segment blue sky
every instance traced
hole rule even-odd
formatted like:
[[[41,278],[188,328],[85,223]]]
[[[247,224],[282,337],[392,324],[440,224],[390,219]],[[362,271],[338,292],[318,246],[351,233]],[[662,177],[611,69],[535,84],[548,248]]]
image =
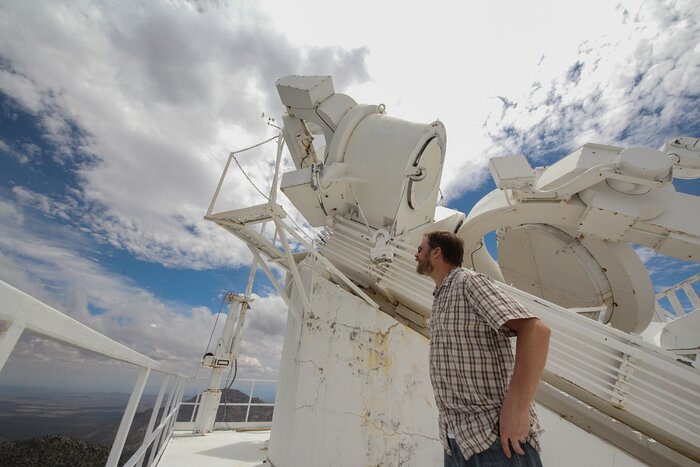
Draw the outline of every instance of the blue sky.
[[[666,138],[681,135],[700,136],[700,13],[692,1],[658,2],[651,1],[593,2],[577,6],[546,2],[500,2],[475,7],[465,16],[448,2],[434,4],[444,22],[426,26],[423,9],[403,4],[401,21],[394,19],[392,2],[372,7],[375,14],[368,18],[361,2],[342,19],[325,16],[319,2],[290,3],[223,2],[219,5],[155,2],[106,7],[97,2],[45,2],[6,2],[0,10],[0,278],[114,338],[149,355],[193,368],[203,351],[224,291],[244,289],[250,256],[240,242],[203,218],[228,152],[267,139],[276,131],[259,118],[262,112],[279,117],[282,109],[273,86],[276,79],[287,74],[332,74],[336,88],[365,103],[385,103],[390,115],[416,121],[443,120],[448,130],[448,154],[442,186],[451,207],[465,212],[494,187],[486,168],[488,157],[524,152],[533,165],[547,165],[586,142],[659,148]],[[250,376],[275,377],[286,315],[282,303],[260,273],[256,304],[248,326],[240,368]],[[26,361],[40,369],[57,363],[42,356],[61,352],[54,344],[24,339],[3,374],[3,384],[27,382],[34,377],[22,369]],[[694,264],[682,264],[640,249],[657,289],[700,271]],[[269,145],[241,156],[241,162],[257,184],[268,187],[274,147]],[[234,174],[222,193],[222,210],[260,202],[241,174]],[[677,190],[700,195],[698,181],[677,182]],[[83,355],[67,352],[59,361],[89,360]],[[571,17],[580,18],[580,27],[571,28]],[[419,24],[424,35],[413,34]]]

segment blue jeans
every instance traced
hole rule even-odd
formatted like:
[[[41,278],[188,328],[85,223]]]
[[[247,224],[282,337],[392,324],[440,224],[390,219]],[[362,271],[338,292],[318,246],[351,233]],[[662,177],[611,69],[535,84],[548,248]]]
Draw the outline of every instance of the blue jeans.
[[[500,438],[497,438],[490,448],[480,453],[476,454],[465,460],[457,443],[454,439],[448,438],[450,449],[453,455],[449,456],[445,451],[444,460],[444,467],[451,467],[542,467],[542,465],[539,454],[529,443],[520,443],[525,455],[520,455],[511,450],[511,459],[507,458],[501,446]]]

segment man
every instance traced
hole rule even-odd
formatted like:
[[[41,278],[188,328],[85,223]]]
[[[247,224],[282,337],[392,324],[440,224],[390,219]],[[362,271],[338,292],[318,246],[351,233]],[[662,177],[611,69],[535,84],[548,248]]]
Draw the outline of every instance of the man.
[[[541,466],[538,437],[541,432],[532,403],[547,357],[550,329],[526,309],[504,293],[486,276],[461,267],[464,254],[462,240],[450,232],[431,232],[424,236],[416,254],[417,272],[431,277],[436,285],[430,323],[430,375],[439,412],[440,437],[445,449],[445,467],[478,466]],[[515,358],[508,338],[517,336]]]

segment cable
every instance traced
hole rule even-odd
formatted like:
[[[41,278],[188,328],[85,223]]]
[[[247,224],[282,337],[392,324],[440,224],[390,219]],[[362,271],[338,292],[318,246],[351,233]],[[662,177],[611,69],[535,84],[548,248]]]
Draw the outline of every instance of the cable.
[[[230,389],[232,385],[236,378],[237,374],[237,358],[235,358],[234,361],[234,367],[235,369],[233,377],[227,388],[228,389]]]
[[[208,353],[210,344],[217,325],[220,314],[223,307],[224,301],[227,295],[226,292],[222,297],[222,299],[216,318],[209,340],[205,349],[204,356]],[[192,379],[196,381],[197,377],[202,365],[200,364],[197,368],[195,374]]]
[[[290,215],[288,218],[297,228],[303,234],[313,243],[314,239],[314,238],[310,236],[307,232],[298,225]],[[321,234],[318,231],[314,230],[314,231],[317,235]],[[312,228],[313,230],[313,226],[311,226]]]
[[[352,195],[359,212],[366,226],[368,231],[368,235],[372,236],[371,235],[371,229],[369,225],[366,217],[354,192],[354,190],[351,183],[347,185],[349,185],[350,191]]]
[[[269,201],[269,199],[252,181],[244,170],[235,156],[235,154],[242,153],[255,148],[259,147],[272,141],[282,136],[278,134],[268,139],[243,149],[231,152],[230,155],[234,160],[241,171],[251,184],[263,197]]]
[[[256,144],[240,150],[234,151],[231,152],[231,156],[232,155],[244,152],[261,146],[276,139],[280,137],[280,135],[279,134],[268,139]]]
[[[484,241],[482,238],[482,240],[479,247],[475,250],[472,251],[470,256],[471,258],[472,267],[475,272],[479,272],[476,269],[473,258],[475,253],[481,249],[484,245]]]
[[[260,194],[267,200],[269,201],[269,197],[262,192],[255,184],[250,178],[242,167],[237,159],[234,154],[235,153],[231,153],[231,156],[245,177],[256,190]]]
[[[227,404],[226,399],[226,391],[230,389],[237,376],[237,359],[238,358],[234,359],[234,366],[235,370],[232,378],[231,381],[227,387],[222,391],[222,395],[224,399],[224,407],[223,420],[228,429],[231,430],[231,428],[226,419]],[[230,370],[229,374],[229,376],[231,372]]]
[[[394,219],[391,228],[391,232],[395,232],[398,220],[398,214],[402,204],[401,201],[405,199],[406,199],[408,192],[407,192],[409,184],[410,183],[405,183],[403,186],[402,192],[394,214]]]
[[[228,424],[226,417],[227,402],[226,401],[226,389],[222,387],[222,394],[224,406],[223,417],[223,421],[226,425],[229,430],[231,430],[231,428]],[[233,372],[233,366],[229,371],[229,375],[226,379],[230,377],[232,370]],[[218,413],[218,408],[217,411]]]
[[[257,192],[261,195],[268,201],[270,201],[269,197],[261,191],[258,187],[251,179],[241,165],[235,155],[237,153],[243,152],[248,150],[262,145],[268,142],[277,137],[275,137],[258,144],[242,150],[236,151],[231,153],[231,156],[240,170],[244,176]],[[297,228],[302,233],[310,240],[313,241],[313,237],[312,237],[303,229],[295,222],[293,218],[289,217],[291,221]]]
[[[268,201],[270,201],[269,197],[262,192],[252,181],[249,177],[236,158],[232,156],[234,160],[245,177],[251,184],[259,194],[260,194]],[[313,241],[313,237],[312,237],[303,229],[296,223],[293,218],[289,217],[289,219],[297,228],[303,234],[310,240]]]
[[[221,313],[221,311],[227,295],[227,293],[224,293],[220,304],[219,310],[218,310],[215,322],[211,332],[209,340],[205,350],[205,354],[208,352],[210,344],[214,334],[217,323],[218,325],[218,320]]]
[[[445,198],[440,188],[439,189],[440,199],[438,201],[436,205],[439,206],[443,206],[443,207],[445,206],[441,204],[445,199]]]

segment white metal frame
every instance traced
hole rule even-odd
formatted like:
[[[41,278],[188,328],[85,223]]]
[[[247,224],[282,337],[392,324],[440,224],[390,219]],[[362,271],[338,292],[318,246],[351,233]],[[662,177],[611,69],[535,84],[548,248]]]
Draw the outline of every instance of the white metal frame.
[[[298,244],[304,252],[312,255],[319,261],[339,280],[375,308],[380,308],[370,297],[320,253],[293,228],[282,220],[287,217],[285,211],[276,201],[278,189],[280,165],[284,142],[282,135],[278,135],[278,140],[274,174],[267,203],[235,210],[212,213],[235,153],[230,154],[204,219],[214,222],[246,243],[254,258],[253,268],[260,266],[297,321],[301,322],[303,312],[310,312],[310,302],[309,295],[304,287],[294,254],[296,250],[291,246],[290,241]],[[297,291],[301,296],[304,310],[298,310],[293,303],[284,286],[280,284],[266,262],[274,263],[286,270],[291,277]],[[270,222],[274,222],[275,230],[271,241],[252,227],[256,224]]]
[[[123,450],[124,445],[140,400],[152,370],[165,375],[141,446],[123,466],[127,467],[156,465],[162,455],[173,431],[174,422],[178,411],[187,376],[172,369],[161,362],[156,361],[125,346],[90,328],[4,282],[0,281],[0,372],[24,331],[66,344],[139,367],[140,371],[125,409],[106,464],[107,467],[116,467]],[[169,392],[168,401],[156,427],[161,402],[166,392]],[[144,464],[146,451],[152,447],[148,461]]]
[[[274,402],[266,403],[256,403],[252,402],[256,384],[277,384],[277,380],[255,379],[243,378],[235,381],[239,383],[250,383],[250,392],[248,402],[242,402],[238,403],[230,402],[220,402],[218,407],[246,407],[246,413],[244,421],[236,422],[214,422],[213,427],[214,430],[232,429],[271,429],[271,421],[259,422],[253,422],[249,421],[251,407],[274,407]],[[174,431],[188,431],[194,429],[195,418],[201,407],[201,402],[202,386],[197,390],[197,396],[194,402],[181,401],[180,406],[192,406],[192,413],[189,420],[185,421],[175,421]],[[203,383],[206,378],[196,378]]]
[[[700,273],[699,273],[655,295],[656,307],[654,317],[654,321],[661,322],[666,322],[689,313],[700,308],[700,300],[694,288],[694,284],[700,282]],[[692,310],[686,311],[681,302],[677,294],[681,290],[687,295]],[[674,312],[672,313],[661,305],[660,301],[667,298]]]
[[[678,356],[648,343],[636,336],[628,334],[579,315],[508,285],[498,284],[501,288],[543,320],[552,330],[549,353],[543,380],[555,387],[613,417],[695,461],[700,461],[700,371],[688,362],[682,363]]]
[[[647,437],[624,423],[611,422],[611,418],[607,415],[542,381],[539,385],[535,397],[537,402],[556,412],[559,416],[588,432],[592,433],[622,449],[631,455],[651,466],[686,467],[697,467],[698,464],[670,448]]]

